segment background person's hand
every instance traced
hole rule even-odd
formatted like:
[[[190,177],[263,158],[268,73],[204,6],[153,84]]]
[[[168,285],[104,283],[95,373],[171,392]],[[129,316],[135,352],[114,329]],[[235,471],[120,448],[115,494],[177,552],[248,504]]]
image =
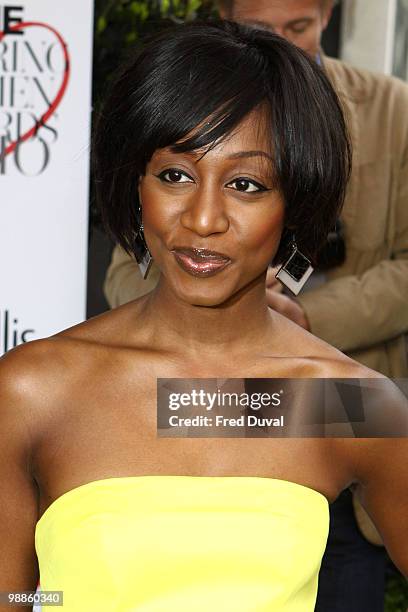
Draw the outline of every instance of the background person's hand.
[[[279,293],[273,289],[266,288],[266,291],[268,306],[274,310],[285,316],[308,331],[310,331],[309,324],[303,309],[297,301],[281,293]]]

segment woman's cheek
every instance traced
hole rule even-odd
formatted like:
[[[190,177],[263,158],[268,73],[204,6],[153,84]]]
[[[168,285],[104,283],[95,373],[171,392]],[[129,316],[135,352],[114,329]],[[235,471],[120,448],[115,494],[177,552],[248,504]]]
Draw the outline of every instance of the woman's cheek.
[[[266,257],[268,257],[268,253],[272,251],[275,253],[278,247],[283,229],[284,219],[284,211],[283,207],[279,207],[276,211],[273,216],[263,220],[261,217],[257,220],[256,226],[254,225],[251,232],[249,234],[252,238],[250,247],[258,249],[260,252],[264,252]]]
[[[164,195],[161,190],[153,186],[146,186],[146,188],[141,187],[141,197],[142,205],[143,223],[146,230],[160,233],[169,221],[169,220],[173,206],[169,206],[168,196]]]

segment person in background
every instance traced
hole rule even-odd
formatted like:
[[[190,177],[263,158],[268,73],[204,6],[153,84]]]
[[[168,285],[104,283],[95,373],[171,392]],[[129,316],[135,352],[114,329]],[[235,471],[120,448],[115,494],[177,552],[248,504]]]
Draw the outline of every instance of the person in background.
[[[353,170],[341,219],[344,231],[345,253],[343,262],[325,271],[322,281],[295,299],[278,291],[273,275],[269,274],[266,288],[269,306],[361,363],[390,377],[407,377],[408,369],[405,335],[408,327],[408,86],[395,78],[370,73],[325,56],[320,47],[321,36],[330,19],[334,1],[329,0],[221,0],[220,5],[221,17],[271,29],[305,51],[323,66],[337,93],[345,111],[353,147]],[[367,515],[350,492],[346,491],[331,505],[331,527],[328,544],[321,571],[316,611],[333,612],[332,602],[336,600],[336,612],[384,612],[385,553],[379,536]],[[112,308],[149,292],[157,283],[159,272],[154,266],[146,282],[142,277],[135,261],[119,247],[115,247],[104,285],[105,294]]]

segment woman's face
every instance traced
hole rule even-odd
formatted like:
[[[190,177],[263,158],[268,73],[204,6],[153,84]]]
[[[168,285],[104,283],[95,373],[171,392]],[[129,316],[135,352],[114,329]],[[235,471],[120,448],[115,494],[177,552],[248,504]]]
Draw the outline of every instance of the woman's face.
[[[276,188],[269,134],[260,111],[253,111],[233,134],[204,155],[200,152],[175,153],[168,149],[156,150],[146,169],[146,174],[140,180],[139,193],[141,202],[145,237],[152,255],[174,293],[185,302],[196,305],[215,306],[225,303],[237,293],[255,281],[264,284],[263,274],[277,251],[283,227],[284,211],[283,198]]]

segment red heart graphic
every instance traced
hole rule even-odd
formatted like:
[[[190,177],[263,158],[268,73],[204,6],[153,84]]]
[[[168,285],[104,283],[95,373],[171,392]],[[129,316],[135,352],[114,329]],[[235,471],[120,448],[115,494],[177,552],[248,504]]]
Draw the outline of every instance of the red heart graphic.
[[[29,139],[36,134],[39,128],[44,125],[55,112],[61,101],[65,93],[68,84],[70,73],[70,60],[67,46],[62,37],[54,28],[47,24],[39,22],[23,22],[11,27],[10,30],[15,31],[21,30],[30,27],[42,27],[52,32],[58,40],[62,48],[65,62],[64,75],[59,91],[47,110],[30,130],[25,133],[17,140],[13,142],[1,153],[0,158],[3,158],[14,151],[19,144]],[[0,31],[0,43],[6,34]]]

